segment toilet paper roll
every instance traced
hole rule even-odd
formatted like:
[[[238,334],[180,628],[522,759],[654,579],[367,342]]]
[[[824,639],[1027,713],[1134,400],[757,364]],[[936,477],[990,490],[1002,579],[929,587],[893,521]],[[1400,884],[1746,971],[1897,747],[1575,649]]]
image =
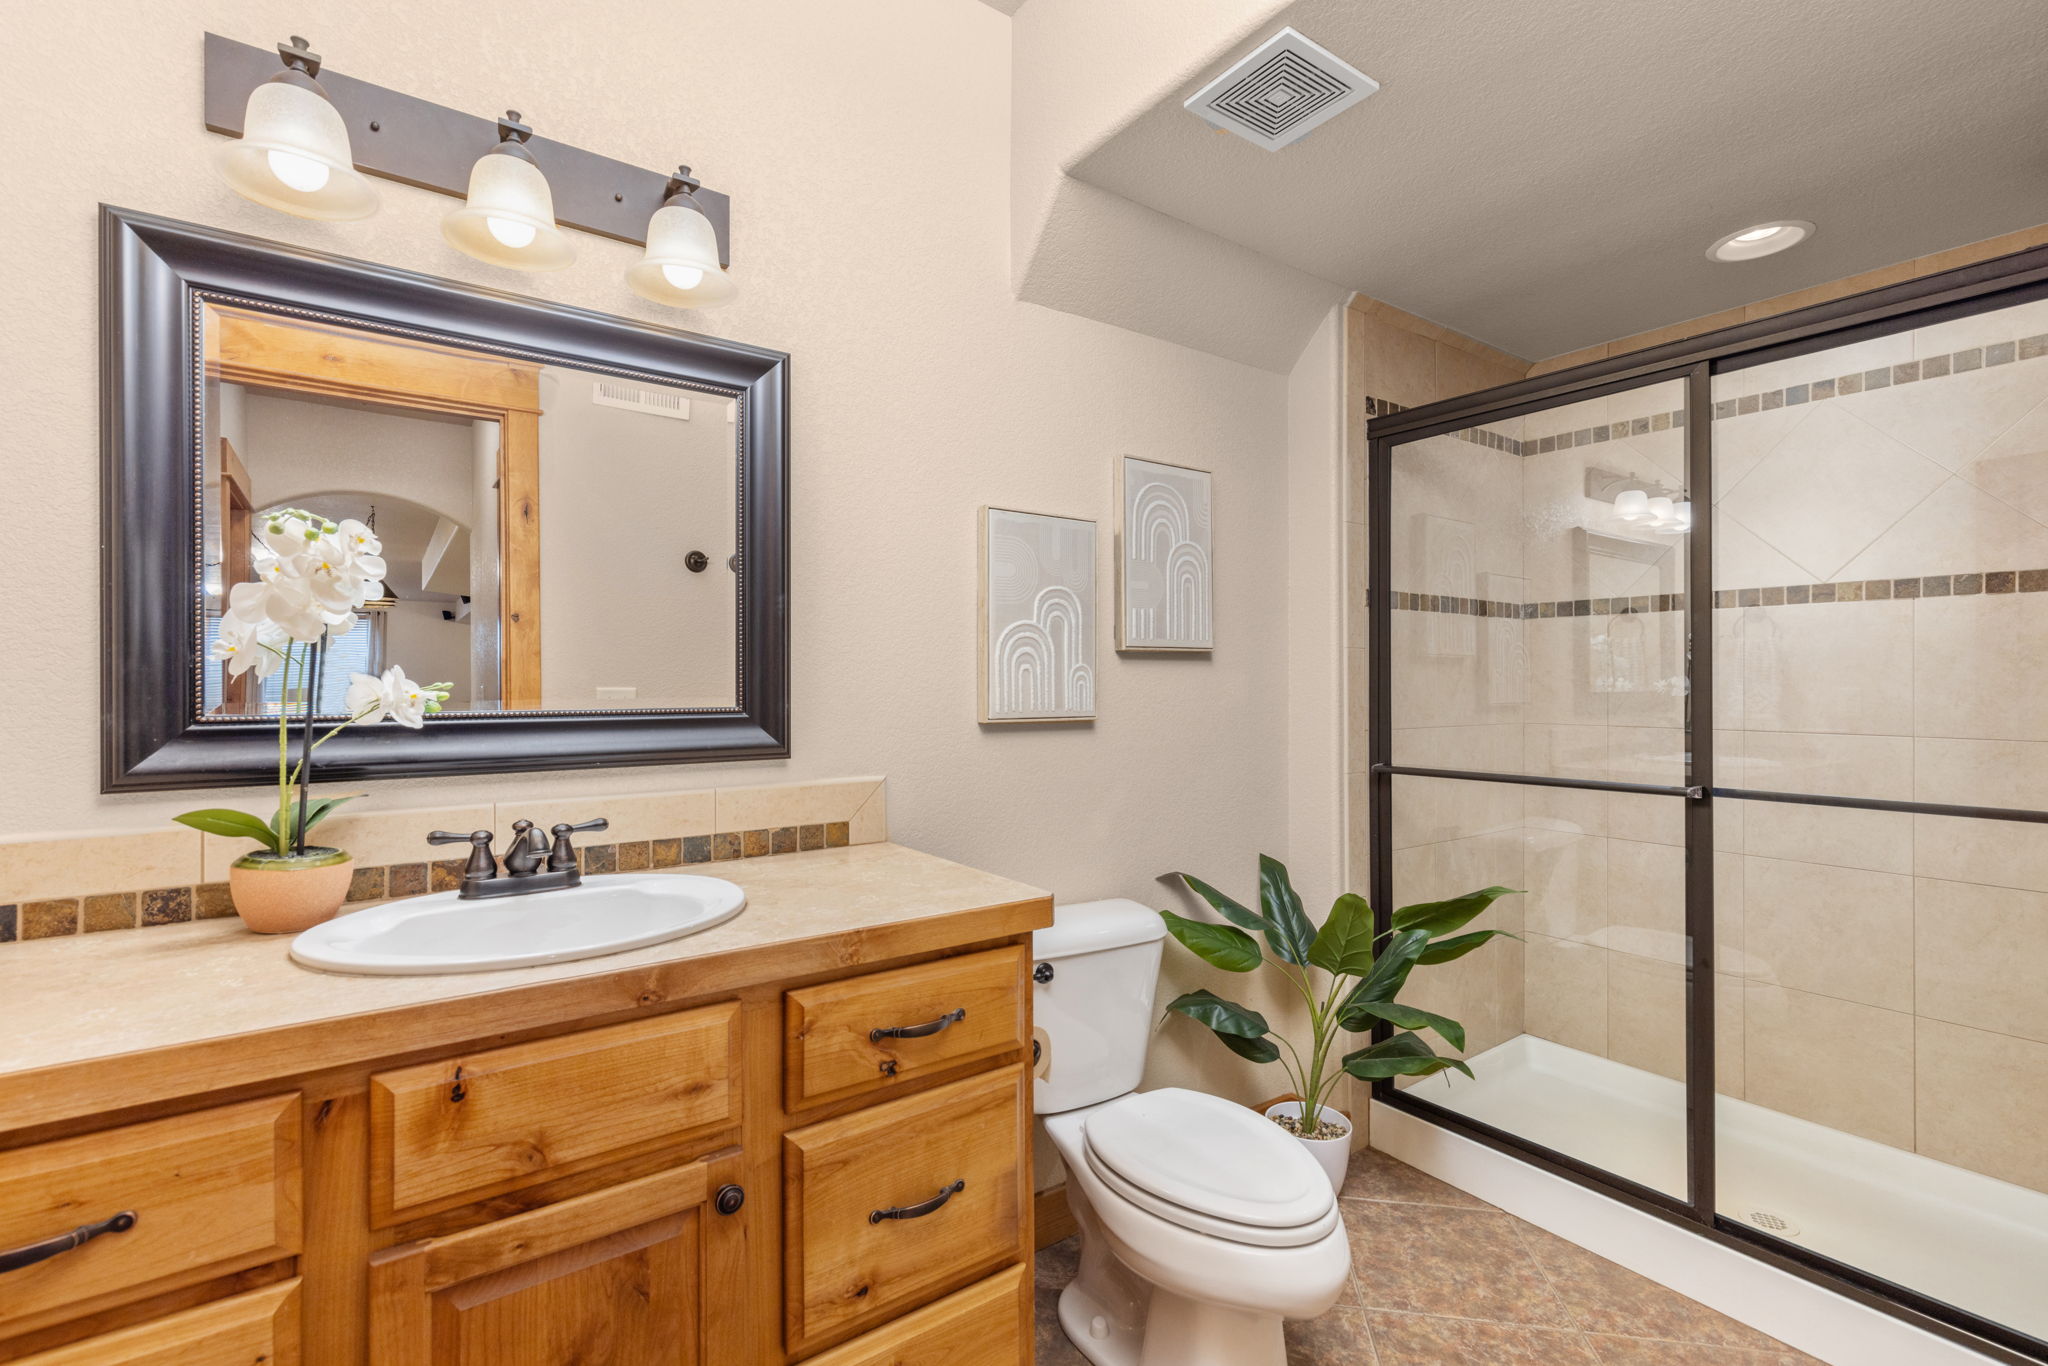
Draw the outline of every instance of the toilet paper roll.
[[[1038,1080],[1049,1080],[1051,1061],[1051,1045],[1049,1037],[1043,1028],[1033,1028],[1034,1060],[1033,1077]]]

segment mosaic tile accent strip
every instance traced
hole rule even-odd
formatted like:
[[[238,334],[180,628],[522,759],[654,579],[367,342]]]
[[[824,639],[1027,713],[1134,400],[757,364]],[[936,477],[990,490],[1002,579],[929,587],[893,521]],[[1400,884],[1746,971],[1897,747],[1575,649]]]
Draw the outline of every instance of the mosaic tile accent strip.
[[[1776,389],[1715,401],[1714,420],[1805,404],[1868,391],[1961,374],[2020,361],[2048,357],[2048,333],[2044,333],[1866,370],[1817,379]]]
[[[1794,584],[1714,591],[1714,608],[1823,604],[2048,592],[2048,569],[1980,571],[1898,578]],[[1392,610],[1515,620],[1685,611],[1686,593],[1517,603],[1395,591],[1392,596]]]
[[[1717,421],[1890,387],[1961,374],[2016,362],[2048,357],[2048,332],[1877,368],[1820,378],[1780,388],[1715,401],[1712,416]],[[1539,438],[1516,440],[1477,426],[1448,434],[1459,439],[1520,456],[1541,454],[1684,426],[1683,408]],[[1405,411],[1407,407],[1368,395],[1363,401],[1367,418]]]
[[[227,883],[212,883],[152,890],[139,893],[97,894],[0,906],[0,943],[231,917],[235,914]],[[579,851],[586,874],[668,869],[729,859],[850,846],[850,822],[836,822],[588,846]],[[354,868],[346,902],[356,904],[458,889],[463,875],[464,859]]]

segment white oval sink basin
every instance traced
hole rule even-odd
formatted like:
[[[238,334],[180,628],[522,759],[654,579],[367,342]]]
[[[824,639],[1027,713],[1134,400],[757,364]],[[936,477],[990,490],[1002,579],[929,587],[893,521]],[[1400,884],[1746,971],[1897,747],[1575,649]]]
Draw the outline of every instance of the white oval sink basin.
[[[737,915],[746,906],[743,890],[724,879],[682,874],[618,874],[588,876],[576,887],[494,899],[460,900],[456,891],[407,899],[338,917],[299,934],[291,944],[291,958],[309,967],[342,974],[415,975],[485,971],[562,962],[641,948],[711,928]]]

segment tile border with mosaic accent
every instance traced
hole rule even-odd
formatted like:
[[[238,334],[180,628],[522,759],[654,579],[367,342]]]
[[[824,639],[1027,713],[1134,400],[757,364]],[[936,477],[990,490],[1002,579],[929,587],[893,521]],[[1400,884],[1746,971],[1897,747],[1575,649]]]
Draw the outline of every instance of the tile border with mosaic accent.
[[[1718,609],[1867,602],[2048,592],[2048,569],[1980,571],[1880,579],[1807,583],[1715,590],[1713,606]],[[1392,596],[1392,610],[1516,620],[1672,612],[1684,612],[1687,598],[1683,593],[1522,603],[1396,591]]]
[[[2048,332],[1839,375],[1822,376],[1797,384],[1714,401],[1712,417],[1717,421],[1922,381],[1959,375],[2021,361],[2048,358]],[[1520,456],[1543,454],[1684,426],[1683,408],[1538,438],[1516,439],[1477,426],[1445,434],[1468,442]],[[1402,412],[1406,406],[1368,395],[1363,401],[1367,418]]]
[[[863,818],[867,804],[880,798],[882,779],[848,819],[676,835],[585,846],[580,851],[584,871],[591,874],[664,870],[758,857],[848,847],[855,843],[855,824],[862,825],[860,844],[887,840],[886,828]],[[0,903],[0,944],[232,917],[235,913],[226,882],[196,882],[147,890],[40,897]],[[355,905],[457,889],[462,879],[464,859],[360,865],[354,869],[345,904]],[[785,795],[799,803],[817,791],[844,785],[827,783],[724,790],[774,802]]]

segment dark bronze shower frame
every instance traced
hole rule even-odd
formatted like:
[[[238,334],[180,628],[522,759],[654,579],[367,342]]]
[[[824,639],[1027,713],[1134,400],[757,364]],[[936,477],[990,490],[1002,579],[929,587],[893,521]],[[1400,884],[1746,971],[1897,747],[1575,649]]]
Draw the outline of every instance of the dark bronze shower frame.
[[[1645,1186],[1379,1081],[1374,1099],[1636,1207],[1995,1358],[2012,1363],[2048,1363],[2048,1342],[1804,1248],[1778,1241],[1720,1215],[1715,1201],[1714,902],[1713,820],[1717,800],[1757,801],[2048,824],[2048,811],[1845,797],[1725,787],[1715,783],[1713,744],[1713,517],[1696,515],[1689,539],[1685,607],[1688,634],[1687,769],[1683,784],[1667,786],[1404,766],[1394,763],[1392,696],[1392,451],[1397,445],[1582,400],[1675,380],[1686,385],[1687,490],[1697,508],[1712,509],[1712,376],[2048,296],[2048,247],[2041,247],[1707,334],[1369,420],[1368,502],[1369,840],[1372,901],[1386,931],[1393,902],[1392,846],[1393,782],[1399,776],[1666,796],[1685,803],[1687,976],[1686,1058],[1688,1190],[1684,1199]]]

